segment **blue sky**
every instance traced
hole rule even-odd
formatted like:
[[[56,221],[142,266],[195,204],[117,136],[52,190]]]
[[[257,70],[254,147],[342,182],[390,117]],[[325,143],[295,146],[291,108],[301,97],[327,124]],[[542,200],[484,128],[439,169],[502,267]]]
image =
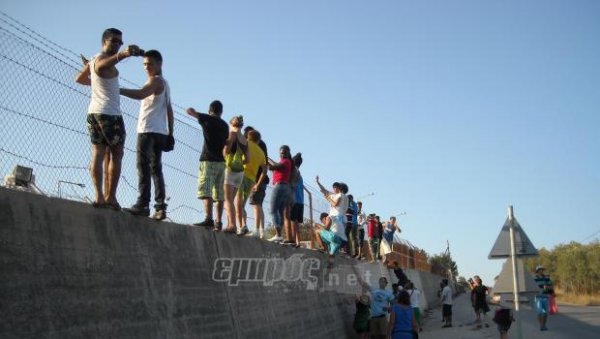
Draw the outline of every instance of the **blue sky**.
[[[364,199],[365,210],[387,217],[405,211],[400,220],[404,231],[402,237],[431,253],[443,252],[447,239],[462,276],[480,275],[489,282],[501,269],[501,262],[486,259],[506,217],[506,207],[512,203],[517,218],[536,247],[551,247],[560,243],[582,240],[600,230],[597,212],[600,201],[600,114],[600,2],[596,1],[285,1],[165,1],[158,5],[140,1],[4,1],[0,9],[64,47],[91,56],[100,49],[100,35],[107,26],[123,30],[125,42],[160,50],[165,58],[164,73],[170,83],[173,100],[181,106],[204,110],[213,99],[223,100],[227,117],[244,113],[246,123],[260,129],[272,152],[285,143],[304,154],[303,176],[314,187],[314,176],[319,174],[323,182],[346,181],[355,196],[374,195]],[[120,66],[121,75],[140,84],[146,79],[138,60],[130,59]]]

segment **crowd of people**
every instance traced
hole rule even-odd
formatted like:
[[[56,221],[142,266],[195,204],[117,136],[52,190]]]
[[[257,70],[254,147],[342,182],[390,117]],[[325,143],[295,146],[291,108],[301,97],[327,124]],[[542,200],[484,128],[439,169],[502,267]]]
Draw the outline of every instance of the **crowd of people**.
[[[164,220],[167,216],[165,186],[161,160],[162,153],[174,149],[174,121],[169,85],[162,75],[162,56],[158,50],[144,51],[134,44],[123,49],[122,31],[111,27],[102,33],[102,51],[89,60],[82,56],[83,67],[76,77],[76,82],[91,87],[91,100],[88,108],[87,123],[92,146],[90,171],[95,191],[94,207],[121,210],[116,194],[120,175],[126,131],[120,108],[120,95],[141,101],[136,131],[137,135],[136,157],[139,195],[132,207],[122,209],[136,216],[150,216],[151,186],[154,182],[154,220]],[[259,131],[250,126],[244,127],[244,116],[234,116],[228,123],[223,120],[223,105],[218,99],[209,104],[207,113],[202,113],[193,108],[187,108],[186,113],[197,120],[202,130],[204,142],[200,157],[198,176],[197,197],[203,201],[205,219],[193,225],[211,228],[216,231],[253,236],[265,240],[265,219],[263,205],[269,181],[273,187],[270,202],[270,212],[276,233],[268,241],[284,243],[284,229],[288,244],[300,247],[300,226],[304,220],[304,182],[300,170],[303,160],[300,152],[293,155],[288,144],[279,147],[279,161],[269,158],[266,145]],[[333,265],[333,258],[341,251],[350,257],[360,260],[367,259],[362,247],[367,236],[371,261],[380,261],[388,265],[395,234],[402,232],[394,215],[384,224],[377,214],[365,214],[361,200],[356,202],[346,183],[334,182],[328,190],[316,176],[316,184],[329,205],[329,211],[321,213],[314,235],[321,251],[328,253],[329,265]],[[392,292],[385,289],[388,283],[385,277],[380,278],[378,287],[363,286],[371,293],[357,296],[354,328],[361,337],[384,338],[413,338],[421,329],[420,292],[395,263],[398,282],[392,285]],[[141,56],[148,81],[139,89],[120,88],[117,63],[133,56]],[[551,313],[554,294],[552,283],[542,267],[537,266],[535,280],[541,289],[535,300],[540,330],[546,331],[547,314]],[[487,300],[488,289],[476,275],[469,283],[476,324],[479,328],[490,310]],[[444,279],[439,287],[444,327],[452,327],[452,292],[448,280]],[[512,318],[509,308],[500,305],[493,316],[502,338],[506,337]],[[252,232],[248,229],[245,207],[248,202],[253,208],[255,224]],[[223,212],[227,216],[224,228]]]
[[[386,277],[379,278],[377,287],[371,287],[365,283],[362,284],[363,288],[363,293],[355,297],[356,310],[354,322],[354,329],[360,338],[384,338],[405,339],[418,337],[418,333],[422,331],[422,319],[420,305],[421,292],[410,280],[406,280],[404,285],[397,283],[392,284],[392,291],[387,290],[388,281]]]
[[[162,153],[174,149],[174,121],[169,85],[162,75],[162,56],[158,50],[144,51],[134,44],[122,49],[123,35],[119,29],[110,28],[103,31],[101,52],[88,60],[82,56],[84,66],[75,79],[78,83],[91,87],[91,100],[88,108],[87,121],[92,147],[90,171],[95,191],[94,207],[121,210],[116,194],[120,176],[126,130],[120,108],[120,95],[141,101],[138,118],[136,156],[139,195],[132,207],[122,209],[136,216],[150,216],[151,187],[154,183],[154,220],[164,220],[167,216],[165,185],[162,169]],[[279,149],[279,161],[268,158],[267,147],[259,131],[249,126],[245,127],[243,116],[234,116],[228,123],[223,120],[223,104],[218,100],[213,100],[205,114],[189,107],[185,112],[197,120],[202,130],[204,141],[199,161],[197,197],[202,200],[205,219],[193,225],[209,227],[217,231],[265,238],[265,218],[263,205],[269,181],[273,186],[269,211],[276,232],[268,241],[284,242],[284,229],[287,242],[300,247],[299,227],[304,222],[304,183],[300,170],[303,161],[301,153],[292,154],[289,146],[283,144]],[[330,206],[329,213],[324,213],[320,219],[322,223],[315,232],[315,237],[321,248],[333,257],[340,249],[349,256],[360,259],[367,258],[362,250],[366,234],[369,238],[369,246],[372,260],[384,260],[391,251],[394,233],[400,230],[394,216],[384,226],[375,214],[365,215],[361,202],[355,202],[346,183],[333,183],[331,191],[322,186],[317,176],[316,182]],[[141,89],[120,88],[117,63],[133,56],[141,56],[148,79]],[[255,224],[252,233],[248,227],[245,207],[247,203],[253,206]]]

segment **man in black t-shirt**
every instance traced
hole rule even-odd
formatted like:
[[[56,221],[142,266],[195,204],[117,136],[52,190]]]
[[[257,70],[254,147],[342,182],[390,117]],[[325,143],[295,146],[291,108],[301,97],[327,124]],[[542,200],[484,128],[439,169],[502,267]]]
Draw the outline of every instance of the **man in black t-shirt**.
[[[223,110],[223,106],[220,101],[216,100],[210,104],[208,114],[200,113],[192,108],[187,108],[187,114],[197,119],[203,130],[204,143],[200,159],[197,196],[204,201],[205,220],[194,225],[199,226],[214,227],[215,230],[221,230],[222,226],[222,219],[224,195],[223,189],[225,162],[223,154],[223,150],[229,133],[229,126],[221,117]],[[213,202],[216,202],[217,214],[213,221]]]

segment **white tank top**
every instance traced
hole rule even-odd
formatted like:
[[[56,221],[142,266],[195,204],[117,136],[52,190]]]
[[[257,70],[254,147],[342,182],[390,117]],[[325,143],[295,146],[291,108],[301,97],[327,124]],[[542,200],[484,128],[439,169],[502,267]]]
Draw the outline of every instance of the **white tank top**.
[[[170,90],[167,81],[159,75],[155,75],[164,83],[164,90],[158,95],[153,94],[145,98],[141,101],[137,127],[137,133],[157,133],[165,135],[168,135],[167,114],[167,103],[170,102]]]
[[[99,54],[97,54],[90,62],[91,86],[92,91],[90,104],[88,110],[88,114],[92,114],[96,113],[99,114],[114,115],[116,116],[121,115],[120,106],[120,100],[118,76],[108,79],[100,77],[96,72],[95,62]]]

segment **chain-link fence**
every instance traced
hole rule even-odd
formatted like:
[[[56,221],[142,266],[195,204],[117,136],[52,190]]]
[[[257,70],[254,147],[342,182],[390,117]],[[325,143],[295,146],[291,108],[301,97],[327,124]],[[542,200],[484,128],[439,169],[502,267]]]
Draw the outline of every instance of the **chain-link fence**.
[[[0,176],[8,175],[16,165],[33,168],[36,185],[43,194],[74,200],[91,202],[94,198],[94,190],[88,168],[91,155],[91,148],[86,125],[86,113],[90,98],[90,88],[75,83],[74,78],[82,66],[78,53],[58,45],[8,15],[0,12],[0,110],[3,118],[0,127]],[[166,185],[169,219],[179,223],[191,223],[204,219],[201,202],[196,199],[197,171],[201,147],[202,133],[197,122],[187,116],[180,106],[174,104],[175,116],[176,146],[174,151],[163,154],[163,169]],[[135,129],[139,107],[139,102],[121,96],[121,108],[127,132],[121,176],[117,193],[118,200],[124,207],[133,204],[138,196],[135,146],[136,140]],[[325,201],[315,192],[313,202],[314,214],[327,209]],[[269,187],[265,201],[266,224],[271,223],[268,211],[270,192]],[[128,87],[140,87],[121,77],[120,82]],[[310,216],[307,201],[306,218]],[[250,219],[249,226],[255,223]]]
[[[3,119],[0,125],[0,177],[9,174],[17,164],[33,168],[36,185],[43,194],[73,200],[91,202],[94,198],[94,191],[88,167],[91,156],[91,148],[86,125],[86,113],[90,98],[90,88],[75,83],[74,78],[82,65],[77,53],[67,48],[58,45],[8,15],[0,12],[0,110]],[[176,146],[174,151],[163,154],[163,169],[166,185],[169,220],[180,223],[192,223],[204,219],[201,202],[196,199],[197,176],[202,136],[199,125],[185,114],[182,107],[174,104],[175,116]],[[139,105],[137,101],[121,96],[121,109],[128,133],[117,195],[119,202],[124,206],[132,205],[138,196],[135,146],[136,140],[135,130]],[[320,212],[329,211],[329,206],[317,188],[305,183],[305,187],[311,193],[305,195],[305,220],[310,221],[312,216],[317,219]],[[397,250],[408,258],[403,266],[427,271],[431,269],[426,258]],[[266,225],[270,224],[269,210],[271,186],[264,201]],[[136,88],[140,86],[120,77],[120,83]],[[248,225],[253,228],[252,211],[248,208]]]

